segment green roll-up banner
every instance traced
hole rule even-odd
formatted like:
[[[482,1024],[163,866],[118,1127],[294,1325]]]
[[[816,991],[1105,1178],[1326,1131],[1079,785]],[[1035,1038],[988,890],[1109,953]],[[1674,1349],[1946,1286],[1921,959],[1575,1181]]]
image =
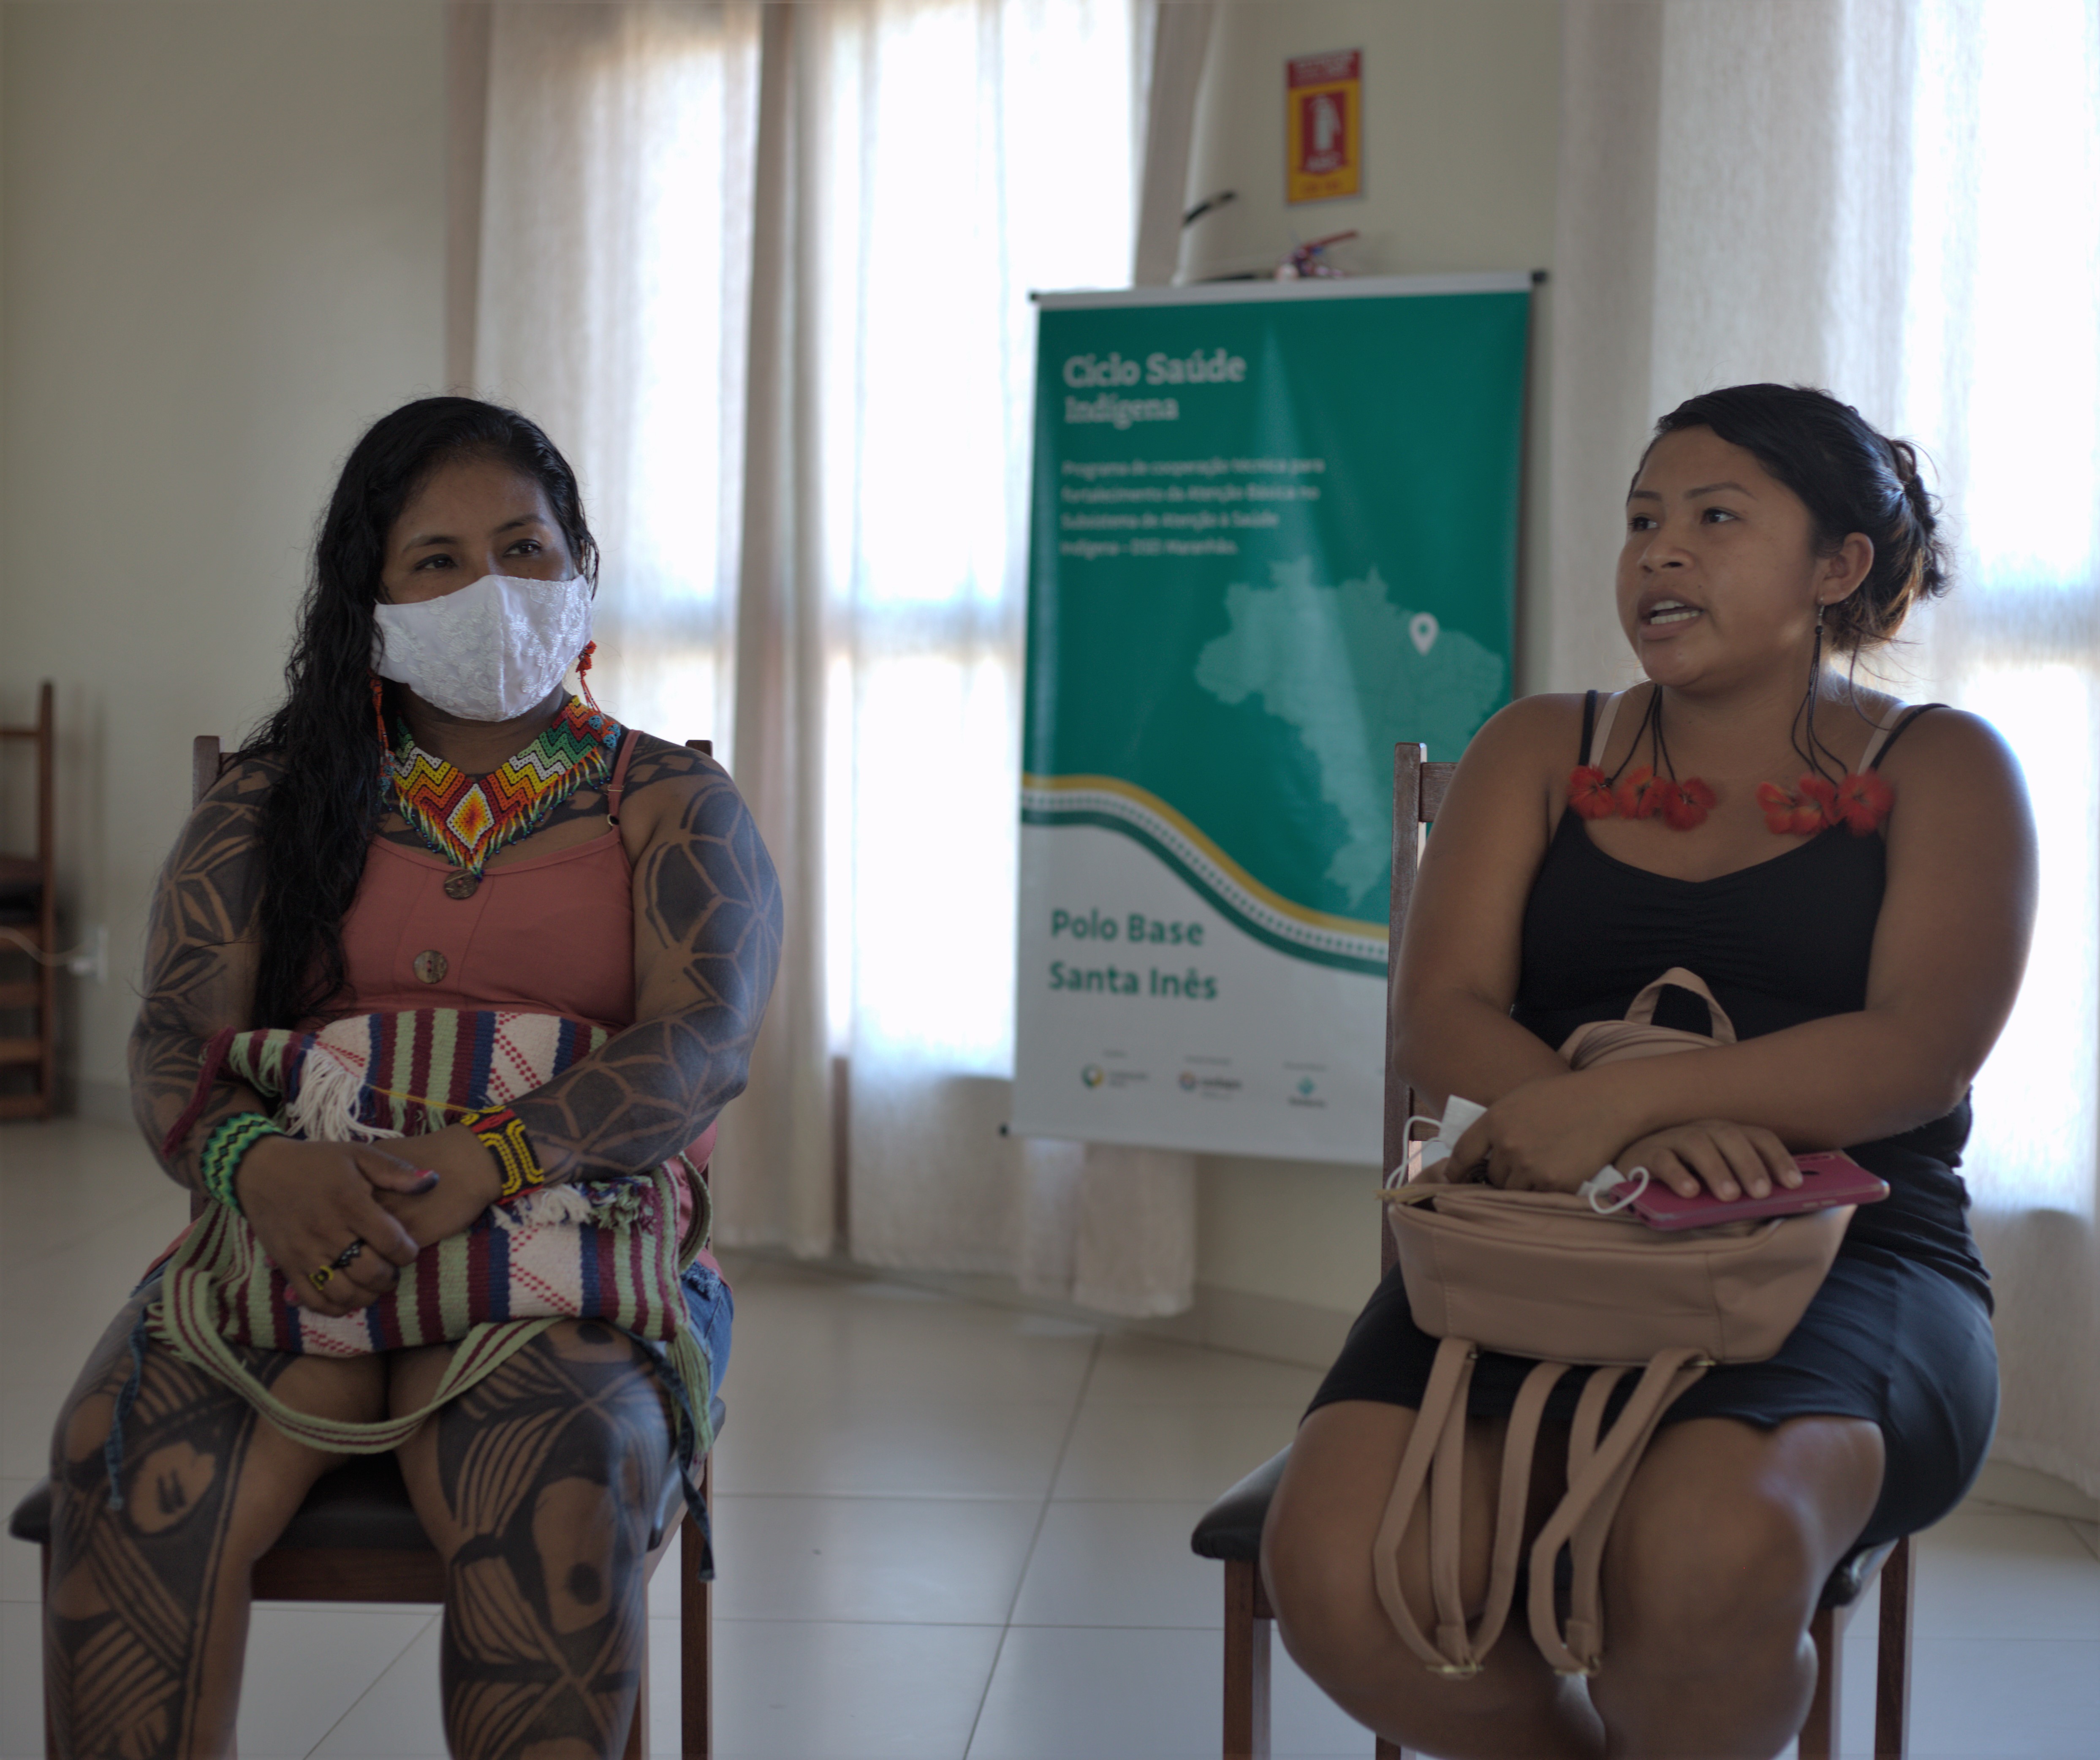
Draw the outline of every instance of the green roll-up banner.
[[[1365,1164],[1379,1159],[1392,746],[1413,740],[1451,759],[1510,692],[1530,277],[1500,275],[1250,283],[1040,299],[1021,817],[1014,1130],[1025,1135]]]

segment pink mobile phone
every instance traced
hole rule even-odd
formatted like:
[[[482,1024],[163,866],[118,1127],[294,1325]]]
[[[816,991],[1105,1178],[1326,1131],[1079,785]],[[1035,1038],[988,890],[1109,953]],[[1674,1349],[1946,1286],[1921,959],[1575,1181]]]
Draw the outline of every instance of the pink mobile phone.
[[[1878,1201],[1889,1195],[1890,1187],[1840,1151],[1796,1155],[1795,1162],[1803,1177],[1801,1186],[1790,1189],[1775,1183],[1767,1197],[1721,1201],[1703,1187],[1696,1196],[1683,1197],[1652,1178],[1630,1207],[1648,1227],[1664,1231],[1685,1230],[1729,1222],[1796,1214],[1842,1205],[1859,1205]]]

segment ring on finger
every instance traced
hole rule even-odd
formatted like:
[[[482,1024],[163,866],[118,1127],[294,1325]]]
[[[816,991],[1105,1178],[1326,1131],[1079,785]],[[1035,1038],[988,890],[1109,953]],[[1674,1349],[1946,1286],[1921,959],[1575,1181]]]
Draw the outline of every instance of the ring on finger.
[[[324,1293],[329,1281],[336,1273],[336,1267],[333,1264],[317,1268],[307,1274],[308,1281],[316,1290]]]
[[[364,1251],[366,1244],[361,1238],[353,1238],[348,1245],[331,1263],[330,1270],[345,1270]]]

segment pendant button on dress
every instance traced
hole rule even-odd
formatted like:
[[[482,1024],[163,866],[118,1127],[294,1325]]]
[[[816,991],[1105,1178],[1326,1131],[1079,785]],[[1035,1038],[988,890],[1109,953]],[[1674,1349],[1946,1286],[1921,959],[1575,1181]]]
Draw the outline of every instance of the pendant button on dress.
[[[435,985],[443,979],[448,971],[448,963],[441,952],[429,950],[417,955],[412,963],[412,969],[418,979],[427,985]]]
[[[443,882],[443,891],[449,898],[457,900],[465,900],[473,896],[480,884],[481,875],[461,868],[450,874]]]

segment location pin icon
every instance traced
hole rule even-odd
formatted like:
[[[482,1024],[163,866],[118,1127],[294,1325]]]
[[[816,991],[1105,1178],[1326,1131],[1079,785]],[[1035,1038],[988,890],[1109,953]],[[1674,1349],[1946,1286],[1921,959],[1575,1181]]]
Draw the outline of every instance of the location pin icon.
[[[1410,638],[1418,653],[1425,657],[1429,653],[1437,638],[1440,628],[1437,620],[1432,614],[1424,612],[1416,613],[1409,620],[1408,630]]]

